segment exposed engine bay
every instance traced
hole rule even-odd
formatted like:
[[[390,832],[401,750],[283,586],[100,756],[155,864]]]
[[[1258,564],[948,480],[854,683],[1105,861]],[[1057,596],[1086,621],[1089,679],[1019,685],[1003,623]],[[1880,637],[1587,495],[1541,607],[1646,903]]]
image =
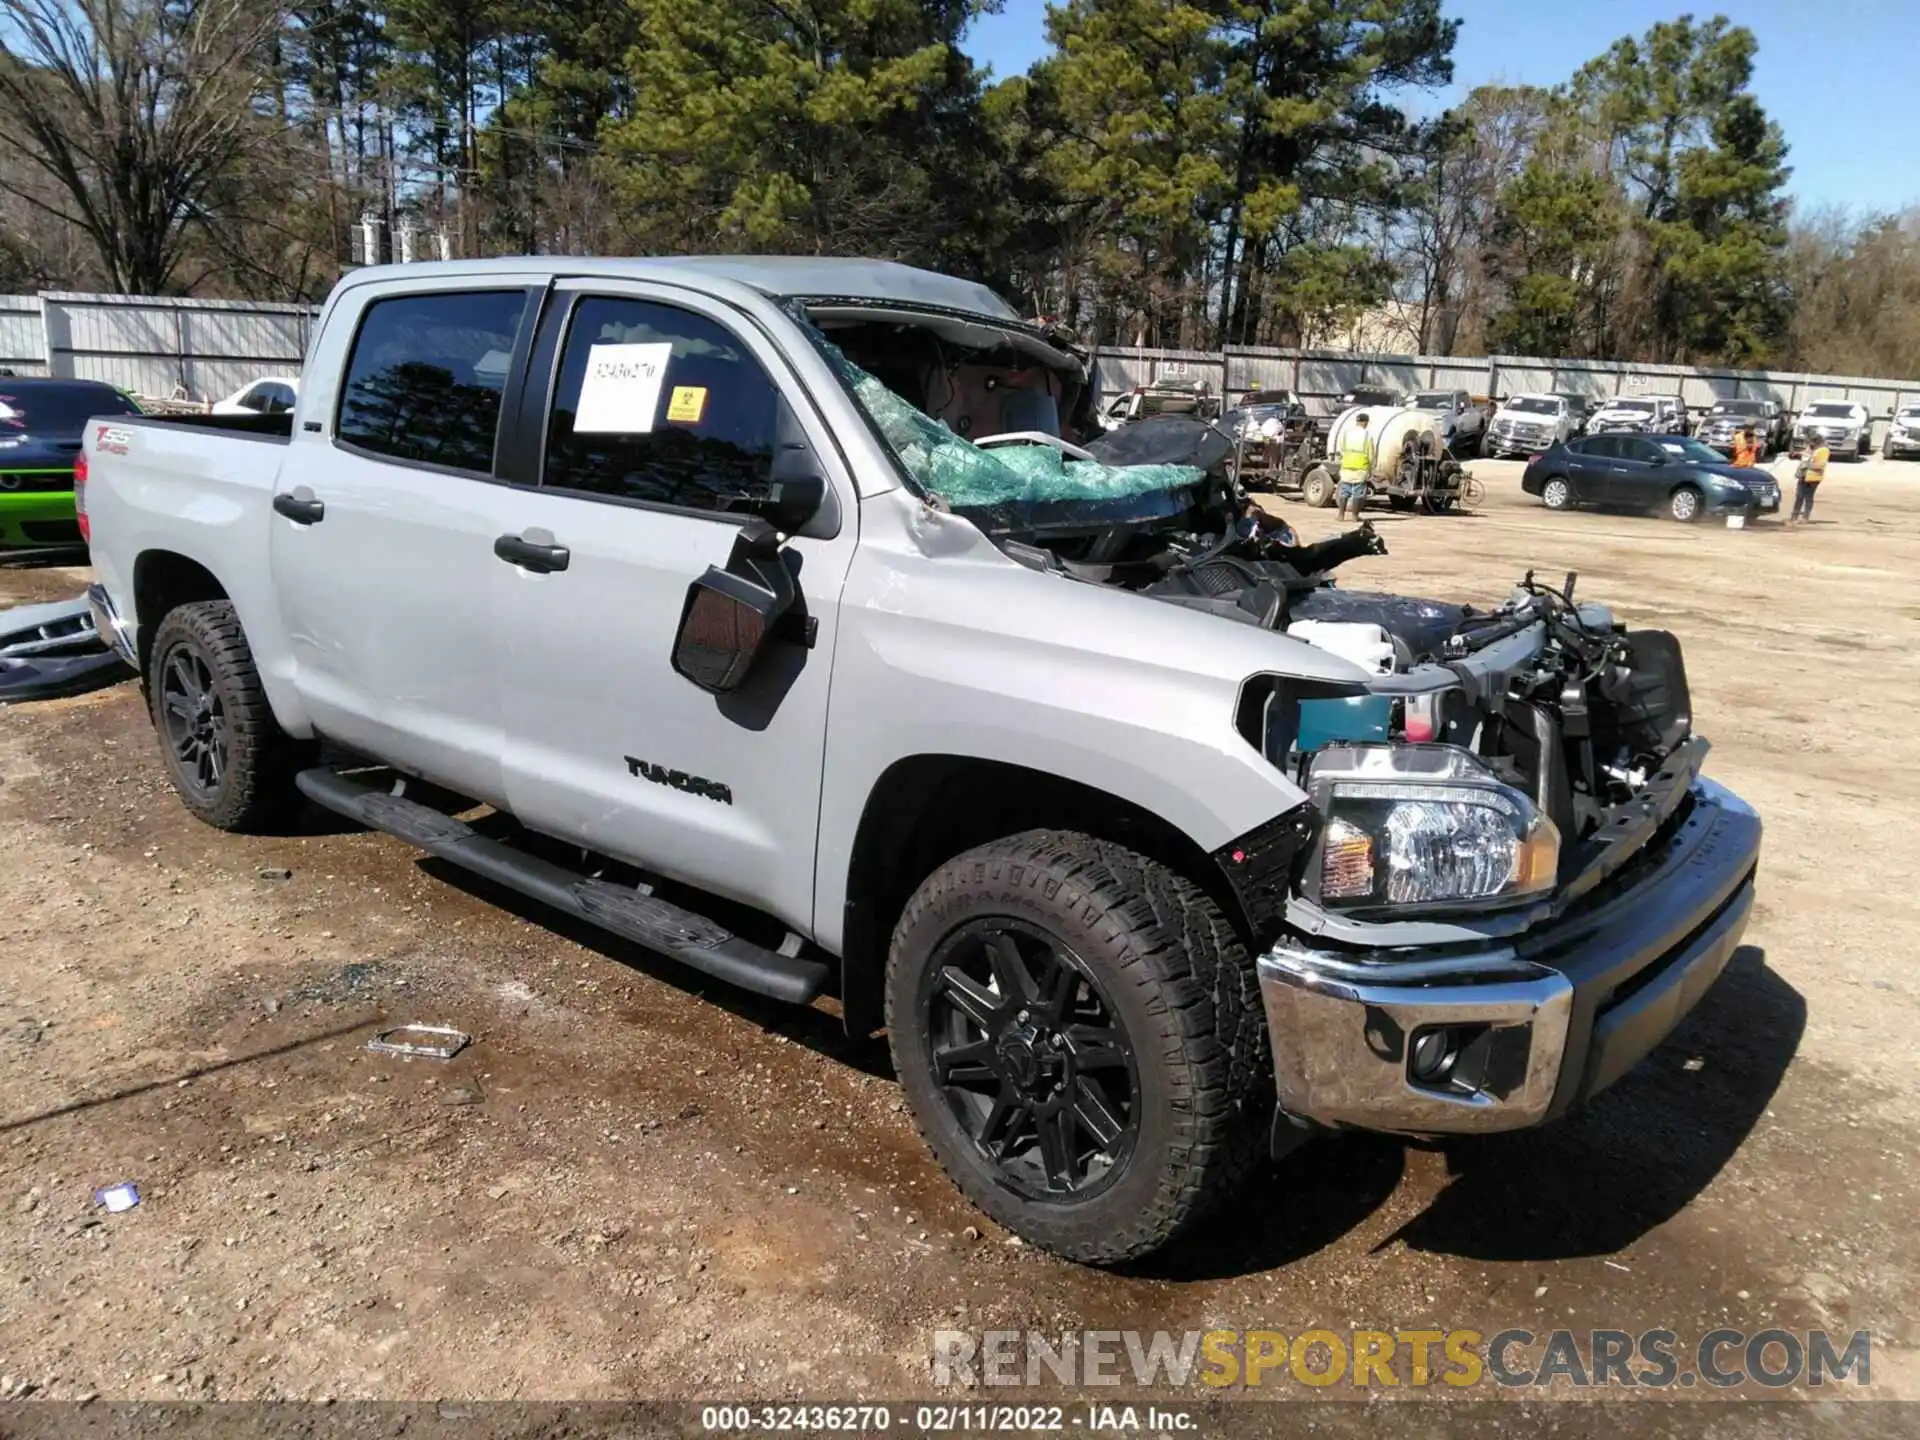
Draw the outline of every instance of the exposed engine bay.
[[[1651,821],[1669,817],[1699,761],[1680,646],[1666,631],[1628,631],[1602,606],[1574,602],[1571,574],[1557,590],[1525,577],[1504,603],[1488,608],[1334,587],[1335,569],[1387,551],[1371,523],[1310,544],[1251,500],[1230,476],[1231,437],[1217,424],[1187,415],[1140,420],[1090,439],[1091,391],[1077,360],[1043,336],[964,321],[814,309],[808,315],[824,330],[862,400],[897,453],[932,505],[964,515],[1015,562],[1070,582],[1112,587],[1301,641],[1349,658],[1369,676],[1363,689],[1308,693],[1281,675],[1243,701],[1242,729],[1273,763],[1304,777],[1317,754],[1337,745],[1458,746],[1531,801],[1567,841],[1559,855],[1561,878],[1593,873],[1597,849],[1632,853]],[[1010,491],[1017,499],[969,504],[963,486],[942,487],[943,477],[1029,447],[1038,444],[1052,471],[1142,477],[1138,487]],[[992,449],[995,436],[1019,436],[1014,445]]]

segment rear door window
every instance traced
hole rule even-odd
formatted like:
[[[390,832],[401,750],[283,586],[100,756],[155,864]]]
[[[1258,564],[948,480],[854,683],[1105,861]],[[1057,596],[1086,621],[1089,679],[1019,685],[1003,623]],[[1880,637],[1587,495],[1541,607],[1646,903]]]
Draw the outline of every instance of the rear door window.
[[[569,323],[547,429],[543,485],[618,501],[711,512],[741,512],[765,496],[775,450],[780,396],[774,381],[741,339],[715,320],[674,306],[633,298],[588,295],[578,302]]]
[[[365,312],[349,360],[339,406],[336,437],[347,445],[399,460],[485,474],[492,472],[502,395],[525,302],[525,291],[512,290],[398,295],[373,302]]]

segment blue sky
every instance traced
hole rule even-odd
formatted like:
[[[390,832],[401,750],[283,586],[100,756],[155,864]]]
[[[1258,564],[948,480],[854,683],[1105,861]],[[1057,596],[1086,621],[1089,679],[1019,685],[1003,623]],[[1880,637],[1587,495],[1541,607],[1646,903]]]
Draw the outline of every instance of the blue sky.
[[[1752,90],[1781,127],[1791,147],[1789,191],[1804,205],[1843,205],[1859,210],[1900,208],[1920,200],[1920,76],[1911,68],[1920,58],[1920,0],[1728,0],[1724,5],[1687,5],[1677,0],[1610,0],[1603,5],[1574,0],[1448,0],[1447,11],[1463,20],[1455,57],[1456,85],[1437,98],[1443,106],[1482,82],[1555,84],[1622,35],[1643,33],[1651,24],[1690,11],[1701,18],[1720,12],[1755,32],[1759,47]],[[964,43],[970,55],[1002,76],[1019,73],[1045,52],[1044,0],[1004,0],[1004,12],[976,20]],[[1426,112],[1435,102],[1415,100],[1415,108]]]

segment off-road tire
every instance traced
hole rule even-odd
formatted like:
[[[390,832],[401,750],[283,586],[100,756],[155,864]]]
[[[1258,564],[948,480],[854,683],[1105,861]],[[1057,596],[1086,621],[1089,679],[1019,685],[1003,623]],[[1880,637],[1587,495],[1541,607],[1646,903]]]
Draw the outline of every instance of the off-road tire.
[[[1336,486],[1332,476],[1323,466],[1317,466],[1308,472],[1302,483],[1302,500],[1312,508],[1329,508],[1334,504]]]
[[[1166,1245],[1233,1192],[1263,1155],[1273,1105],[1273,1074],[1253,959],[1217,904],[1187,878],[1122,846],[1070,831],[1030,831],[980,846],[948,861],[925,880],[908,902],[892,936],[886,982],[886,1019],[894,1063],[920,1134],[958,1187],[986,1214],[1030,1243],[1076,1262],[1108,1266],[1136,1260]],[[1097,1194],[1058,1201],[1031,1199],[1009,1186],[955,1115],[935,1076],[921,985],[943,940],[971,921],[1005,917],[1046,932],[1069,949],[1109,997],[1114,1025],[1127,1036],[1137,1073],[1138,1134],[1131,1153]]]
[[[214,828],[241,833],[273,832],[283,827],[302,802],[292,780],[300,768],[312,762],[313,747],[286,735],[274,718],[246,638],[231,602],[220,600],[184,604],[165,615],[155,630],[146,680],[149,706],[168,776],[189,812]],[[196,657],[208,670],[226,722],[227,758],[219,783],[204,790],[190,779],[168,738],[163,677],[172,657],[183,650]]]

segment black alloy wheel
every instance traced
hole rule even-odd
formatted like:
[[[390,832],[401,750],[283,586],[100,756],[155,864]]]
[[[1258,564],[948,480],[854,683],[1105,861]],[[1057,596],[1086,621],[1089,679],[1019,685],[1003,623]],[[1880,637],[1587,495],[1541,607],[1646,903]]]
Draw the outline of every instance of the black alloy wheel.
[[[158,712],[173,759],[175,776],[205,802],[217,796],[230,765],[231,744],[228,717],[209,665],[188,641],[180,641],[165,654],[159,667],[160,688]]]
[[[984,917],[957,928],[939,947],[923,975],[921,1011],[935,1078],[956,1120],[1005,1188],[1030,1199],[1083,1199],[1098,1193],[1124,1167],[1140,1135],[1140,1084],[1134,1057],[1109,1000],[1084,964],[1059,940],[1038,927],[1006,917]]]
[[[243,832],[282,831],[304,804],[293,782],[297,771],[314,762],[314,743],[293,741],[277,724],[235,610],[228,600],[190,602],[167,611],[156,626],[146,674],[145,694],[168,774],[185,807],[201,820],[220,829]]]

